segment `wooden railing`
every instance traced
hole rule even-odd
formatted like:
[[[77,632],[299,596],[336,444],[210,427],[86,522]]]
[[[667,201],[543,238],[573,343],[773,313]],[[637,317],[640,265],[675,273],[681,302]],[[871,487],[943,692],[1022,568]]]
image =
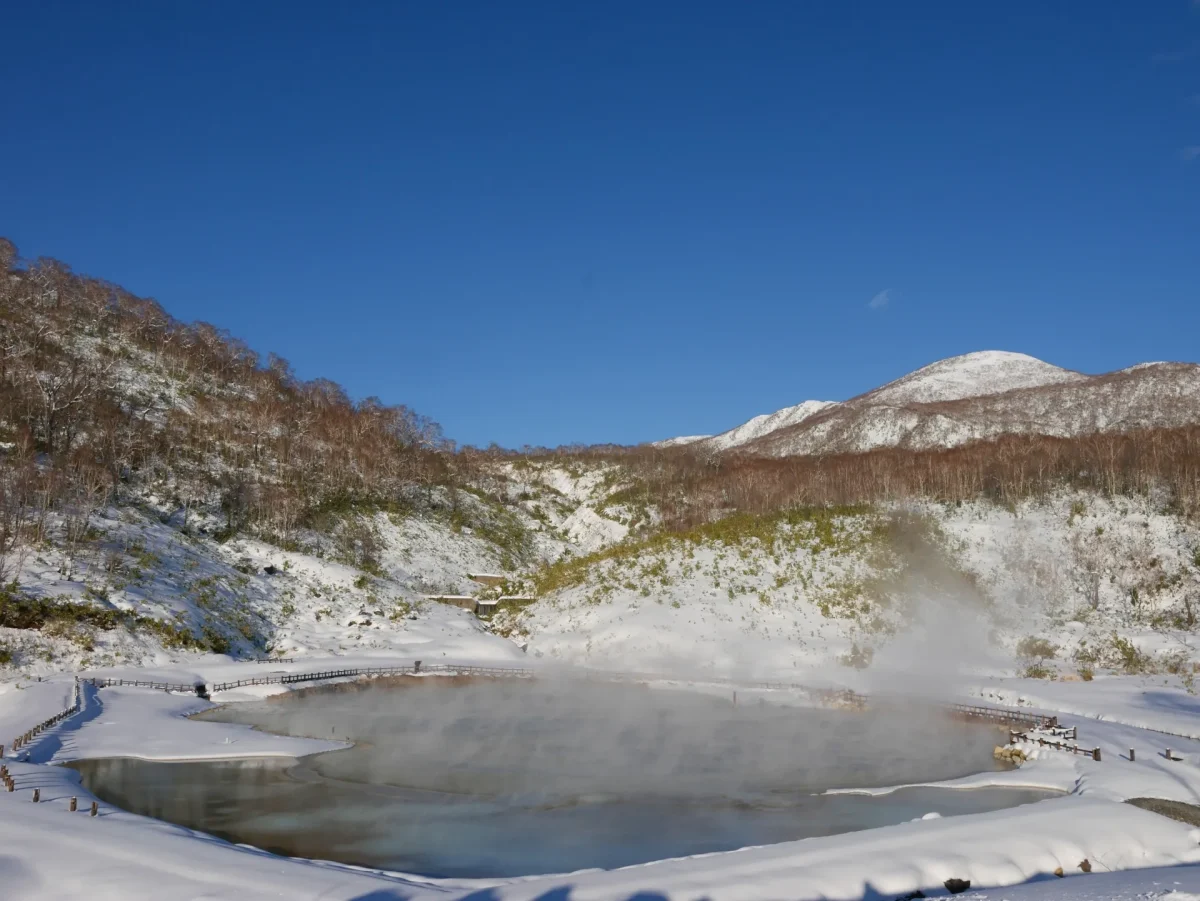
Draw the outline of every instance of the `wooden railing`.
[[[508,677],[529,678],[537,675],[537,670],[522,668],[443,664],[423,665],[420,660],[411,665],[383,667],[348,668],[307,673],[290,673],[273,676],[251,678],[215,684],[210,689],[213,693],[249,686],[279,684],[288,684],[365,676],[379,676],[435,673],[489,677]]]
[[[190,684],[137,680],[116,679],[108,678],[88,678],[81,681],[98,688],[123,686],[130,687],[148,688],[157,690],[200,693],[204,686],[203,682],[195,682]]]
[[[956,713],[974,720],[992,722],[1002,725],[1023,725],[1033,729],[1048,729],[1057,727],[1057,717],[1020,711],[1008,708],[996,708],[980,705],[956,704],[947,705]]]
[[[194,692],[201,695],[255,686],[295,684],[349,678],[422,674],[445,674],[494,678],[531,678],[541,675],[552,675],[554,671],[502,665],[486,666],[463,664],[424,664],[420,660],[411,664],[377,667],[350,667],[303,673],[284,673],[228,681],[206,686],[202,683],[186,684],[117,679],[87,679],[88,683],[98,687],[123,686],[140,687],[169,691]],[[978,721],[1022,727],[1028,731],[1057,727],[1056,717],[1019,710],[971,704],[951,703],[940,705],[955,715]],[[869,697],[846,689],[818,688],[791,682],[762,681],[758,682],[728,682],[732,688],[801,691],[825,705],[861,709],[867,706]],[[683,677],[657,673],[640,673],[582,670],[583,678],[607,681],[677,681]]]
[[[1097,761],[1101,761],[1101,752],[1100,747],[1086,748],[1077,744],[1072,745],[1062,741],[1056,741],[1052,738],[1041,736],[1032,738],[1026,733],[1012,731],[1010,735],[1009,744],[1015,744],[1019,742],[1024,742],[1075,754],[1083,754]]]
[[[39,734],[78,712],[82,709],[82,698],[80,680],[76,679],[74,687],[73,701],[70,706],[51,717],[39,723],[26,732],[16,737],[13,741],[11,747],[14,752],[33,741]],[[0,758],[4,757],[4,746],[0,743]]]

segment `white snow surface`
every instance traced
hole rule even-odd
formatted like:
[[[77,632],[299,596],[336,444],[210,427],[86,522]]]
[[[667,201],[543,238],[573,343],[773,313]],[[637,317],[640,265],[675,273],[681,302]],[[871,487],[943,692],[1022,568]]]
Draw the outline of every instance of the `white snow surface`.
[[[720,451],[740,446],[779,429],[798,424],[835,403],[827,401],[810,400],[777,411],[773,413],[759,415],[730,430],[702,441],[694,443],[706,450]]]
[[[709,435],[691,435],[689,436],[681,436],[650,442],[650,446],[655,447],[669,447],[690,444],[713,437]]]
[[[1085,380],[1086,375],[1057,367],[1025,354],[1002,351],[980,351],[953,357],[930,364],[866,394],[875,403],[898,404],[944,402],[1020,389]]]
[[[627,536],[629,529],[624,524],[600,515],[590,507],[580,506],[564,520],[560,527],[572,543],[585,553],[589,553],[607,545],[621,541]]]
[[[1188,599],[1200,592],[1200,572],[1195,565],[1200,528],[1168,511],[1153,497],[1115,499],[1080,491],[1008,508],[988,503],[904,505],[892,511],[836,516],[825,539],[799,525],[792,545],[782,527],[774,549],[752,536],[742,541],[654,542],[636,553],[597,558],[576,582],[549,593],[517,615],[498,615],[526,645],[530,656],[632,671],[705,670],[728,676],[779,679],[814,670],[832,671],[834,679],[868,688],[889,667],[913,689],[918,678],[936,684],[946,677],[946,659],[968,671],[999,677],[1013,674],[1017,644],[1029,636],[1046,638],[1055,648],[1045,667],[1058,678],[1079,680],[1089,667],[1098,677],[1123,662],[1114,636],[1136,648],[1151,668],[1185,668],[1200,657],[1200,635],[1178,623]],[[888,556],[873,535],[888,528],[891,515],[915,515],[934,525],[934,542],[925,555]],[[841,662],[855,645],[875,650],[875,665],[860,674]],[[880,623],[893,620],[904,609],[926,623],[924,630],[903,627],[894,641]],[[868,603],[862,595],[873,584],[878,598]]]
[[[1170,892],[1200,891],[1193,864],[1200,863],[1200,830],[1119,802],[1125,797],[1150,796],[1196,802],[1200,797],[1200,741],[1173,737],[1174,761],[1155,753],[1163,744],[1162,735],[1111,721],[1079,720],[1080,743],[1102,747],[1102,762],[1026,744],[1031,759],[1018,770],[983,773],[946,786],[1022,785],[1063,790],[1066,796],[993,813],[947,818],[929,816],[897,826],[601,871],[513,880],[438,881],[317,862],[284,859],[101,805],[101,817],[87,817],[91,796],[80,787],[74,773],[42,762],[121,754],[166,759],[312,753],[330,743],[271,736],[237,725],[188,721],[181,715],[207,704],[197,699],[141,689],[86,690],[84,711],[41,736],[31,747],[30,760],[7,759],[18,791],[0,794],[0,882],[9,897],[27,899],[89,898],[98,901],[169,898],[208,899],[418,899],[428,897],[619,899],[642,897],[728,901],[781,898],[853,899],[898,896],[918,889],[941,896],[946,878],[970,879],[975,897],[1053,898],[1069,887],[1069,897],[1100,898],[1138,888],[1141,897],[1161,897]],[[1174,724],[1169,704],[1140,704],[1138,680],[1122,679],[1102,690],[1093,706],[1116,704],[1124,713],[1158,726]],[[62,677],[27,697],[15,689],[0,693],[0,710],[8,723],[15,711],[45,719],[70,691],[71,680]],[[226,673],[262,671],[251,664],[224,664]],[[70,795],[80,798],[80,811],[72,816],[65,808]],[[1130,747],[1137,748],[1136,764],[1119,756]],[[41,790],[42,804],[29,804],[34,786]],[[1059,867],[1070,877],[1061,883],[1050,875]],[[1084,876],[1079,863],[1087,859],[1094,871]],[[1076,685],[1076,693],[1100,686]]]

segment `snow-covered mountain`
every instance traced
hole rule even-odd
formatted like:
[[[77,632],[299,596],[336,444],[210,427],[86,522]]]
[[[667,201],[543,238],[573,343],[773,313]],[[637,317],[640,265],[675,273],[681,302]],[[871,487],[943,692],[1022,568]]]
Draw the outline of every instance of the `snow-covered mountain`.
[[[694,435],[692,436],[680,436],[653,442],[650,443],[650,446],[663,448],[691,444],[713,437],[708,435]]]
[[[1062,437],[1142,427],[1171,426],[1200,422],[1200,365],[1179,363],[1145,363],[1114,372],[1093,376],[1057,367],[1025,354],[997,351],[984,351],[949,358],[924,367],[869,392],[843,402],[809,401],[755,418],[729,431],[710,438],[673,442],[716,453],[736,448],[747,453],[778,456],[857,452],[883,447],[919,449],[953,446],[1006,434],[1037,434]]]
[[[1025,354],[1001,351],[982,351],[949,358],[926,366],[874,390],[863,396],[871,398],[872,403],[900,404],[945,402],[1015,390],[1082,381],[1088,379],[1086,375],[1052,365]]]
[[[798,425],[815,414],[835,404],[827,401],[814,401],[810,400],[772,413],[756,416],[744,423],[728,431],[695,443],[706,449],[720,451],[746,444],[780,429]]]

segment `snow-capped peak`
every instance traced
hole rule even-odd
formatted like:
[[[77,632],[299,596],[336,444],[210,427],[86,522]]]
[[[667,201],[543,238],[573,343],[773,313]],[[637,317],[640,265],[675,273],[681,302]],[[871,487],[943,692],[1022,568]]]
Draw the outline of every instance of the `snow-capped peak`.
[[[700,441],[676,441],[703,452],[719,452],[738,447],[738,453],[772,456],[862,452],[881,447],[929,448],[957,446],[967,442],[1013,433],[1063,436],[1136,427],[1171,427],[1200,421],[1200,365],[1192,364],[1149,363],[1094,377],[1055,366],[1025,354],[1001,351],[981,351],[941,360],[845,402],[809,401],[755,418],[729,431]],[[1163,395],[1174,399],[1170,405],[1155,403]]]
[[[862,396],[862,400],[881,404],[936,403],[1087,379],[1086,375],[1058,367],[1025,354],[1002,351],[981,351],[953,357],[928,365]]]

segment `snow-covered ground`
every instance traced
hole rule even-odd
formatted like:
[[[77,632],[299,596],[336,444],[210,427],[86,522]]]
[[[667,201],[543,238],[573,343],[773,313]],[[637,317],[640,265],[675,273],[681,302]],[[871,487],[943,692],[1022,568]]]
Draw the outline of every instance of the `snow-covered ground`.
[[[496,625],[526,644],[529,655],[629,670],[714,670],[730,676],[785,679],[816,669],[839,682],[870,689],[892,678],[943,677],[947,659],[964,671],[1000,679],[1026,669],[1060,681],[1101,678],[1107,673],[1155,674],[1189,686],[1200,655],[1200,635],[1188,620],[1190,608],[1200,618],[1200,529],[1149,497],[1108,499],[1089,493],[1073,493],[1008,508],[984,502],[959,505],[907,504],[890,509],[813,516],[767,528],[701,530],[687,538],[655,539],[568,562],[554,574],[539,602],[521,611],[497,615]]]
[[[1062,790],[1066,796],[1004,811],[945,819],[930,817],[893,827],[629,867],[523,880],[436,881],[328,864],[284,859],[103,806],[97,819],[86,815],[91,798],[78,784],[74,772],[47,764],[89,757],[136,756],[157,759],[305,754],[332,747],[331,743],[266,735],[243,726],[186,720],[182,715],[208,705],[198,698],[140,689],[86,689],[84,711],[34,741],[25,760],[6,759],[18,791],[0,794],[0,875],[8,897],[121,899],[160,898],[255,899],[273,897],[335,899],[443,897],[617,899],[639,897],[737,899],[898,897],[918,889],[941,895],[946,879],[970,879],[974,891],[1021,884],[1019,898],[1099,897],[1137,887],[1142,894],[1200,890],[1200,880],[1191,867],[1161,868],[1200,863],[1200,830],[1120,802],[1132,796],[1200,802],[1200,740],[1172,737],[1173,760],[1164,758],[1164,735],[1124,723],[1132,718],[1154,729],[1176,727],[1179,715],[1195,715],[1198,703],[1182,690],[1166,688],[1153,697],[1141,679],[1121,677],[1104,682],[1057,685],[1080,695],[1096,688],[1090,708],[1115,710],[1110,719],[1063,717],[1078,728],[1080,745],[1101,747],[1102,761],[1026,744],[1030,759],[1017,770],[982,774],[948,784],[964,788],[988,785],[1021,785]],[[60,678],[0,693],[0,723],[44,719],[69,700],[72,680]],[[227,664],[203,676],[262,673],[254,664]],[[1019,691],[1021,686],[982,686],[976,692]],[[79,813],[66,812],[70,796],[79,798]],[[42,802],[29,803],[34,787],[40,788]],[[1052,700],[1021,695],[1027,705]],[[196,673],[161,671],[182,680]],[[1134,747],[1136,762],[1123,757]]]
[[[1104,897],[1138,889],[1146,897],[1200,889],[1193,867],[1147,870],[1144,883],[1120,870],[1200,863],[1195,829],[1120,802],[1141,795],[1200,804],[1200,703],[1191,692],[1200,650],[1189,604],[1200,599],[1200,531],[1157,499],[1068,494],[1018,506],[910,504],[872,510],[798,514],[771,527],[715,528],[684,538],[644,537],[655,512],[607,501],[624,485],[619,467],[530,463],[508,469],[505,508],[470,495],[475,527],[432,516],[372,516],[376,563],[367,571],[317,540],[288,549],[243,537],[222,544],[144,509],[108,510],[94,522],[102,537],[85,553],[49,543],[28,556],[20,583],[32,595],[218,631],[244,659],[171,645],[151,629],[0,629],[0,643],[17,651],[19,669],[0,682],[0,743],[69,705],[75,673],[205,684],[284,672],[441,662],[543,667],[552,679],[555,665],[676,673],[683,681],[764,680],[847,686],[875,695],[902,691],[1058,712],[1103,759],[1027,746],[1030,759],[1018,770],[960,780],[959,787],[1006,784],[1055,789],[1067,797],[999,813],[910,823],[878,830],[623,869],[507,882],[439,882],[274,857],[108,808],[96,820],[64,810],[71,794],[85,810],[91,799],[57,762],[87,757],[206,758],[306,754],[332,746],[183,718],[207,703],[188,695],[123,688],[86,691],[86,709],[33,742],[25,759],[7,758],[19,790],[0,794],[0,897],[39,898],[417,898],[425,896],[628,898],[644,893],[672,898],[891,898],[917,889],[942,895],[945,878],[971,879],[974,890],[1021,884],[1010,897]],[[478,592],[466,573],[482,571],[528,580],[553,575],[536,604],[483,621],[468,611],[422,599],[425,594]],[[504,509],[532,530],[532,559],[513,564]],[[231,704],[277,689],[249,688],[216,698]],[[1029,638],[1045,640],[1036,657],[1016,655]],[[253,664],[251,656],[295,658]],[[35,786],[45,802],[29,803]]]

